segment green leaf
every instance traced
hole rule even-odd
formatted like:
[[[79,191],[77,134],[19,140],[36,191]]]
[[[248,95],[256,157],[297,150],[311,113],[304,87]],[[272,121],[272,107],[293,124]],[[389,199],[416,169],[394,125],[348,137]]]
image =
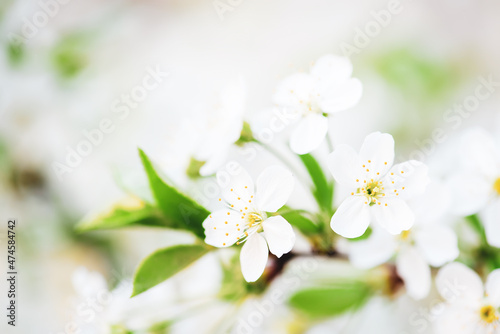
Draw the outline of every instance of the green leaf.
[[[332,209],[333,191],[334,190],[333,183],[329,182],[328,181],[323,172],[321,167],[314,157],[310,154],[299,155],[299,156],[309,173],[312,179],[314,186],[313,194],[317,201],[320,208],[329,213],[332,213]]]
[[[301,311],[312,317],[327,317],[339,315],[349,310],[353,310],[363,305],[369,298],[372,294],[373,290],[366,283],[357,281],[346,283],[333,287],[320,287],[310,288],[299,291],[292,295],[289,301],[290,305],[296,309]]]
[[[169,223],[163,216],[159,209],[146,204],[146,203],[136,198],[136,203],[128,203],[120,202],[118,203],[110,209],[96,216],[85,218],[75,227],[78,232],[85,232],[93,230],[110,229],[134,226],[170,227]]]
[[[90,37],[84,34],[78,33],[77,34],[73,34],[63,37],[55,47],[52,52],[52,61],[58,74],[63,78],[70,79],[75,77],[82,72],[82,71],[89,63],[87,52],[90,39]]]
[[[201,245],[178,245],[166,248],[159,249],[143,260],[137,269],[134,276],[133,289],[132,297],[137,295],[147,290],[168,279],[200,258],[208,252],[208,248]]]
[[[166,183],[160,177],[154,168],[151,162],[145,153],[141,150],[139,150],[140,155],[149,180],[150,187],[157,203],[167,220],[171,223],[173,228],[179,228],[189,230],[199,237],[204,239],[204,230],[202,223],[209,214],[207,210],[191,199]]]
[[[25,57],[25,48],[23,44],[19,42],[11,41],[7,46],[7,52],[9,63],[15,66],[20,64],[23,60]]]
[[[227,263],[222,263],[223,279],[222,278],[221,288],[219,291],[218,295],[220,299],[231,302],[238,301],[246,295],[248,291],[248,284],[244,279],[241,271],[239,257],[239,251],[231,257]]]
[[[282,215],[289,223],[297,228],[305,235],[311,235],[316,234],[320,232],[320,228],[316,224],[296,210],[289,210],[286,208],[279,211],[278,210],[278,214]]]
[[[164,322],[157,323],[152,325],[148,330],[148,334],[166,334],[170,332],[170,328],[172,324],[172,321],[162,321]]]
[[[112,325],[110,329],[111,333],[112,334],[133,334],[133,332],[126,329],[124,326],[120,325]]]

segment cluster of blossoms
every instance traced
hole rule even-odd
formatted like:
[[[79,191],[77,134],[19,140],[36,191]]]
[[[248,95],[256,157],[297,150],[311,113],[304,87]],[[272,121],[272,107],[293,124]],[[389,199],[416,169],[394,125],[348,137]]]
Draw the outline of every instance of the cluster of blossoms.
[[[490,136],[480,129],[465,133],[462,145],[463,168],[446,180],[431,179],[428,167],[423,162],[412,160],[395,163],[395,143],[391,134],[376,132],[367,135],[358,152],[348,145],[340,144],[330,150],[327,163],[336,184],[348,190],[343,198],[336,191],[340,206],[319,209],[331,215],[330,227],[335,234],[325,230],[324,235],[338,251],[345,253],[354,266],[365,269],[372,268],[386,263],[393,264],[397,274],[405,284],[407,294],[417,301],[428,296],[433,285],[433,268],[444,266],[437,276],[435,283],[446,304],[446,311],[436,327],[439,333],[500,333],[500,273],[497,269],[489,275],[484,293],[481,278],[465,265],[455,261],[460,255],[457,235],[443,217],[450,212],[483,220],[487,247],[500,247],[500,151]],[[211,213],[203,223],[207,244],[217,247],[241,246],[240,259],[242,273],[246,281],[253,282],[259,279],[265,271],[270,252],[278,258],[293,251],[297,232],[280,212],[293,192],[296,174],[284,167],[271,165],[261,173],[255,184],[247,172],[241,167],[229,182],[220,182],[222,195],[218,202],[225,207]],[[305,155],[317,149],[326,140],[329,115],[355,106],[361,98],[362,86],[359,80],[352,77],[352,66],[349,59],[328,55],[319,59],[308,73],[298,73],[284,79],[277,89],[273,99],[277,107],[293,111],[299,118],[289,138],[290,150],[297,155]],[[462,281],[466,289],[458,296],[447,296],[445,282],[454,279]]]

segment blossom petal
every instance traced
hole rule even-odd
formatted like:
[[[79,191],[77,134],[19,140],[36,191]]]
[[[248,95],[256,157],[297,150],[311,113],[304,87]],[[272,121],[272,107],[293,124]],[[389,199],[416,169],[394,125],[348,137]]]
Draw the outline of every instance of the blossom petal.
[[[393,166],[386,175],[383,180],[384,185],[388,192],[392,194],[393,190],[396,190],[400,198],[409,199],[422,194],[425,192],[426,188],[430,181],[428,175],[428,168],[424,163],[414,160],[410,160]]]
[[[405,283],[407,294],[415,300],[419,300],[425,298],[429,293],[431,286],[431,272],[428,265],[418,251],[413,247],[406,247],[401,251],[396,260],[396,264],[398,275],[402,278]]]
[[[265,269],[267,263],[268,257],[268,247],[266,241],[263,236],[259,233],[255,233],[248,238],[244,244],[241,250],[240,257],[240,261],[242,273],[244,277],[247,282],[255,282],[261,276]]]
[[[295,180],[292,173],[286,168],[279,166],[270,166],[260,174],[257,180],[256,187],[256,206],[259,211],[275,212],[283,206],[285,205],[293,190]]]
[[[454,231],[448,226],[436,224],[428,225],[415,231],[415,239],[417,247],[431,266],[438,267],[443,265],[448,262],[452,261],[458,257],[459,253],[457,237]]]
[[[267,241],[269,248],[270,252],[277,256],[279,259],[282,255],[291,251],[295,243],[295,234],[291,225],[281,216],[275,216],[269,218],[264,221],[262,225],[264,230],[264,235]]]
[[[234,207],[239,209],[249,204],[254,194],[254,184],[253,180],[246,170],[238,164],[235,168],[231,168],[231,172],[221,171],[217,173],[217,180],[222,192],[222,196],[227,203],[234,205]]]
[[[446,304],[442,303],[439,307],[442,307],[443,311],[437,318],[433,327],[435,334],[448,334],[452,333],[457,334],[467,334],[471,333],[478,334],[487,334],[487,332],[478,332],[478,323],[480,319],[478,313],[475,308],[476,305],[468,305],[465,308],[464,305]],[[438,305],[435,309],[438,310]]]
[[[366,179],[375,178],[379,178],[385,174],[391,167],[394,161],[394,140],[392,136],[386,133],[375,132],[368,135],[365,139],[361,147],[359,155],[361,161],[365,166],[367,175]],[[380,176],[376,176],[378,172]]]
[[[365,198],[361,196],[350,196],[343,201],[331,219],[331,227],[333,231],[342,236],[348,238],[355,238],[364,234],[370,223],[370,217],[369,206],[367,203]]]
[[[487,279],[485,287],[486,293],[490,302],[496,307],[500,307],[500,269],[496,269],[490,273]]]
[[[330,54],[323,56],[316,61],[311,69],[310,74],[320,83],[326,83],[329,85],[338,85],[348,80],[351,76],[353,69],[352,63],[348,58]]]
[[[441,296],[451,303],[458,299],[465,301],[476,301],[483,298],[483,285],[481,279],[474,271],[463,264],[456,262],[452,262],[452,263],[445,265],[438,273],[436,277],[436,286]]]
[[[244,220],[239,212],[227,209],[225,210],[219,210],[212,213],[207,217],[203,223],[206,237],[205,242],[210,245],[217,247],[228,247],[234,244],[242,233],[238,228],[237,224],[241,224]]]
[[[328,122],[327,118],[319,114],[310,114],[299,121],[290,138],[290,146],[293,152],[300,155],[308,153],[318,148],[323,141],[328,131]]]
[[[338,183],[354,188],[358,188],[360,184],[359,182],[363,182],[364,173],[361,167],[362,166],[358,154],[350,146],[343,144],[339,144],[335,149],[328,157],[328,166],[333,176]]]
[[[388,261],[395,253],[397,248],[397,244],[395,238],[384,230],[380,228],[374,228],[372,233],[368,239],[352,242],[349,243],[348,250],[350,262],[356,267],[362,269],[367,269],[372,268]]]
[[[492,203],[488,205],[484,213],[483,221],[485,229],[487,240],[490,245],[495,247],[500,248],[500,219],[499,221],[500,213],[500,199],[495,199]]]
[[[216,173],[224,163],[226,160],[228,151],[224,149],[219,149],[219,151],[214,154],[206,160],[206,161],[200,169],[199,172],[201,176],[208,176]]]
[[[308,74],[302,73],[298,73],[290,76],[286,78],[279,84],[273,97],[274,103],[280,106],[299,108],[302,108],[302,103],[310,100],[311,93],[314,87],[314,78]]]
[[[482,128],[475,128],[467,131],[461,139],[462,156],[464,165],[474,171],[478,172],[482,175],[488,178],[493,178],[498,177],[499,166],[499,153],[494,140],[493,136]]]
[[[332,113],[345,110],[355,106],[360,100],[362,96],[362,90],[363,92],[362,84],[359,79],[353,78],[347,81],[340,86],[332,86],[329,90],[325,90],[321,93],[319,97],[318,104],[321,110],[326,113]]]
[[[472,173],[464,172],[458,173],[451,176],[447,182],[452,196],[451,210],[458,215],[468,215],[476,213],[483,209],[486,205],[491,196],[493,188],[491,182],[483,177],[483,176]]]
[[[370,207],[373,219],[380,225],[390,233],[394,235],[400,234],[403,230],[408,230],[413,226],[415,219],[413,212],[403,200],[396,198],[383,198],[374,205]]]
[[[429,183],[424,193],[411,200],[409,204],[416,216],[416,224],[423,225],[435,223],[438,219],[443,217],[443,215],[447,213],[450,208],[451,202],[451,194],[448,188],[443,183],[434,181]]]

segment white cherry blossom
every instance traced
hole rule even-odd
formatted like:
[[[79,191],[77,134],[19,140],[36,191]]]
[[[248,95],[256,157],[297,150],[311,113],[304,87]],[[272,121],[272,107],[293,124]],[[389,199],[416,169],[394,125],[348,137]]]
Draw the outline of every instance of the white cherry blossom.
[[[446,225],[439,222],[449,207],[449,193],[443,185],[436,183],[431,183],[424,194],[415,200],[410,202],[410,207],[414,210],[416,219],[415,224],[410,230],[403,231],[401,235],[392,235],[378,226],[374,226],[373,232],[368,239],[348,243],[347,250],[351,263],[356,267],[365,269],[374,267],[390,260],[395,256],[396,270],[404,281],[407,293],[411,297],[417,300],[424,298],[429,294],[432,281],[430,267],[439,267],[457,258],[459,253],[457,237],[454,231]]]
[[[457,262],[453,262],[443,267],[439,272],[436,278],[436,285],[440,294],[446,301],[441,309],[445,309],[437,318],[435,322],[435,334],[441,334],[453,333],[456,334],[500,334],[500,269],[497,269],[490,273],[484,286],[482,280],[474,271],[463,264]]]
[[[372,220],[392,234],[398,234],[412,227],[415,219],[413,212],[408,206],[406,201],[423,192],[428,184],[427,166],[420,162],[412,160],[394,165],[394,140],[390,134],[375,132],[366,137],[358,155],[353,148],[344,144],[340,145],[330,154],[328,163],[335,180],[339,183],[351,189],[351,193],[341,204],[331,219],[331,228],[337,233],[347,238],[354,238],[363,235]]]
[[[294,178],[291,172],[280,166],[272,166],[264,170],[257,179],[255,188],[252,178],[241,166],[238,173],[232,177],[230,183],[226,184],[218,177],[219,184],[222,189],[222,197],[218,200],[227,202],[227,208],[215,211],[203,222],[206,237],[205,242],[216,247],[228,247],[234,244],[243,244],[240,255],[241,268],[245,281],[254,282],[262,275],[267,263],[269,251],[279,257],[291,250],[295,242],[295,235],[291,225],[280,214],[268,217],[267,213],[279,210],[287,201],[294,187]]]
[[[489,244],[496,247],[500,247],[500,225],[499,221],[500,213],[500,147],[491,135],[484,130],[479,128],[468,130],[463,136],[460,145],[461,167],[449,178],[449,186],[453,190],[454,198],[452,210],[456,213],[462,215],[468,215],[480,213],[485,229],[486,236]]]
[[[351,78],[352,70],[352,64],[348,58],[331,55],[325,55],[316,61],[309,73],[296,73],[284,79],[279,85],[274,96],[274,102],[281,107],[289,108],[299,115],[300,119],[290,138],[291,149],[298,154],[306,154],[319,147],[328,132],[328,122],[326,115],[351,108],[359,102],[362,94],[362,84],[357,78]]]
[[[221,92],[217,100],[211,107],[210,112],[201,112],[199,116],[197,132],[198,140],[194,156],[197,160],[204,161],[204,165],[200,169],[200,175],[205,176],[210,175],[215,173],[225,161],[230,148],[240,137],[243,126],[243,117],[245,109],[246,95],[246,88],[242,80],[240,80],[226,86]]]

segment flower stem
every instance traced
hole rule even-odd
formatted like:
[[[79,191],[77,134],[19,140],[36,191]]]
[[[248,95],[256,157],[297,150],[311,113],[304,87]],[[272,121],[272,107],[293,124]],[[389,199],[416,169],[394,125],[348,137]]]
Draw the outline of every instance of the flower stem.
[[[334,150],[334,148],[333,141],[329,132],[327,132],[326,138],[327,146],[328,144],[329,153],[333,152]]]
[[[255,139],[254,140],[254,141],[266,150],[273,155],[284,164],[288,167],[297,178],[301,180],[301,181],[306,187],[310,187],[310,183],[306,181],[303,177],[293,166],[289,161],[289,160],[282,155],[279,151],[270,146],[259,141]]]

